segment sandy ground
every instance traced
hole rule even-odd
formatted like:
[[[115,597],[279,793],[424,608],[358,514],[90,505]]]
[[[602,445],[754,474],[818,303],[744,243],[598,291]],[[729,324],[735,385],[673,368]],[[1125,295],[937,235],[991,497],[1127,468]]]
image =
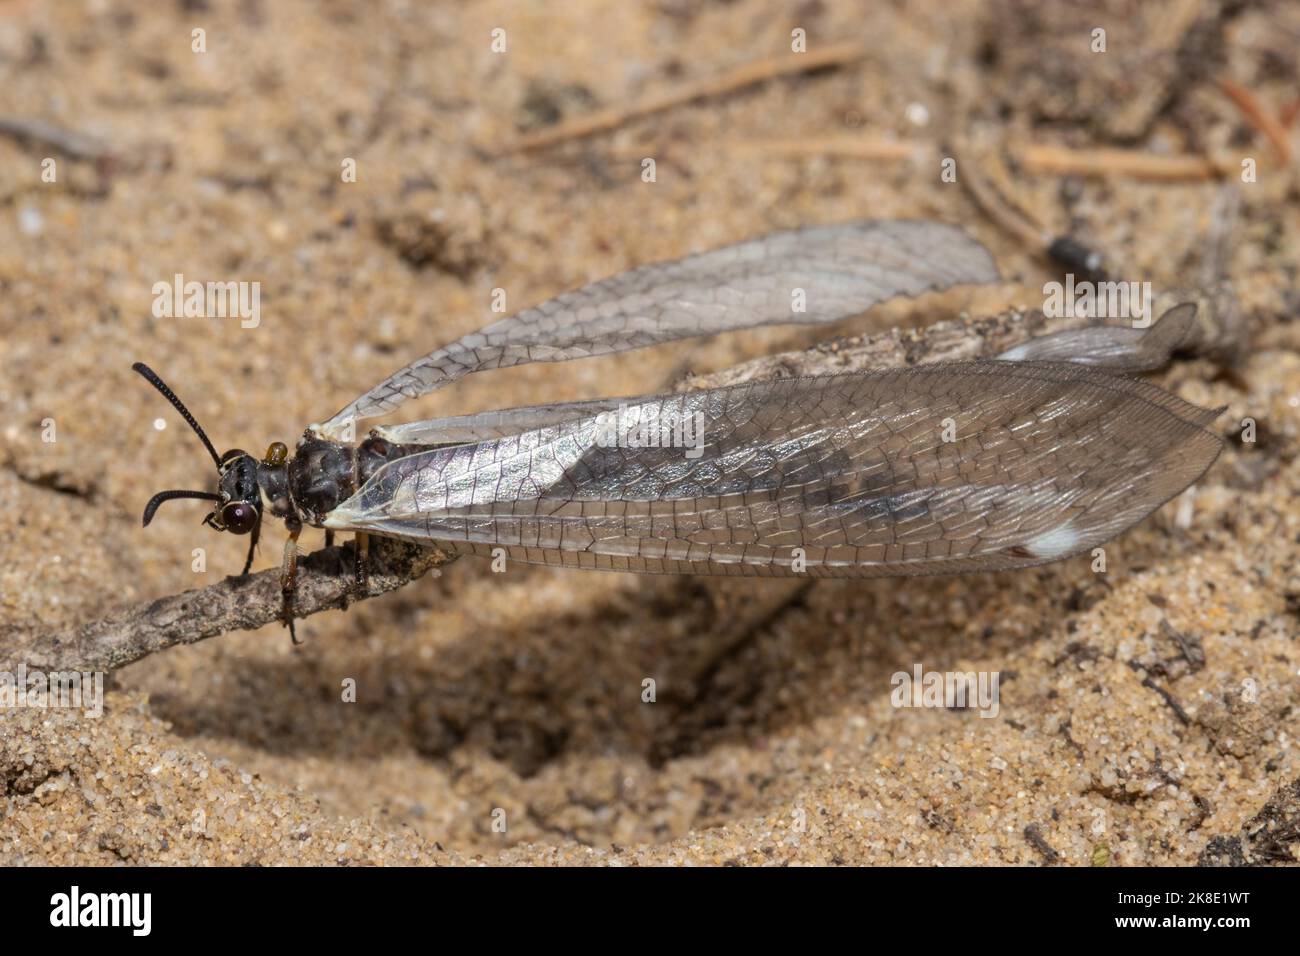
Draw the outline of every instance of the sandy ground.
[[[102,718],[24,708],[0,714],[0,863],[755,863],[1125,865],[1296,859],[1298,765],[1300,341],[1293,323],[1298,226],[1296,175],[1212,79],[1228,75],[1279,117],[1294,100],[1300,15],[1283,3],[1225,15],[1213,4],[1070,4],[927,2],[868,18],[852,2],[436,3],[197,1],[144,6],[115,3],[0,3],[0,115],[47,119],[107,143],[113,160],[73,159],[36,142],[0,137],[0,632],[19,634],[91,619],[121,605],[209,583],[239,569],[245,541],[200,528],[201,505],[170,504],[146,532],[139,511],[152,491],[208,482],[202,449],[128,367],[143,359],[171,381],[222,448],[288,441],[400,364],[491,319],[491,289],[505,288],[511,310],[628,266],[792,226],[862,217],[934,217],[965,224],[997,253],[1008,287],[937,299],[932,318],[980,304],[1041,306],[1042,262],[994,227],[928,163],[789,158],[745,141],[843,136],[936,143],[956,132],[993,145],[1029,142],[1257,157],[1260,181],[1238,187],[1242,208],[1221,271],[1262,282],[1269,302],[1236,369],[1185,362],[1160,379],[1191,402],[1229,407],[1216,424],[1227,449],[1200,485],[1109,547],[1105,575],[1081,558],[1011,576],[783,585],[589,574],[513,567],[503,576],[467,559],[394,595],[300,623],[301,648],[275,627],[161,653],[114,675]],[[1200,274],[1218,185],[1019,174],[1010,180],[1018,200],[1058,231],[1071,229],[1112,254],[1123,277],[1186,285]],[[416,404],[419,417],[564,398],[641,392],[815,337],[779,330],[604,360],[486,374]],[[498,153],[516,135],[786,51],[796,26],[816,45],[860,38],[871,46],[862,62],[675,109],[576,145],[517,157]],[[1001,672],[999,714],[891,707],[891,675],[914,667]],[[261,281],[261,321],[154,318],[151,286],[174,276]],[[1089,29],[1107,27],[1109,52],[1087,53]],[[658,156],[656,182],[641,181],[642,157]],[[271,535],[257,566],[274,565],[280,542]],[[57,159],[57,183],[40,181],[45,156]],[[1257,421],[1257,442],[1239,440],[1245,417]],[[489,49],[495,27],[506,29],[506,53]],[[345,158],[357,160],[357,182],[340,181]],[[193,28],[205,29],[206,53],[191,51]]]

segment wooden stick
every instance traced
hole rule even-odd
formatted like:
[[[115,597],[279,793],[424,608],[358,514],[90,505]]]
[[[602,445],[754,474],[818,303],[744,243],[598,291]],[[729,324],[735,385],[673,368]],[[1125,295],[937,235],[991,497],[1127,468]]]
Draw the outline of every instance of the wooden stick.
[[[905,161],[923,158],[933,150],[933,145],[922,141],[897,141],[847,135],[843,136],[797,139],[757,139],[731,140],[722,147],[792,158],[812,158],[823,157],[892,162]]]
[[[772,79],[797,75],[829,67],[838,66],[863,58],[868,52],[866,47],[856,42],[844,42],[803,54],[786,53],[745,64],[720,75],[684,84],[646,97],[630,105],[598,111],[519,138],[502,149],[502,153],[532,151],[614,129],[634,120],[702,99],[727,95]]]
[[[1143,151],[1113,148],[1079,149],[1049,144],[1031,144],[1008,149],[1009,156],[1028,171],[1049,174],[1071,174],[1101,176],[1124,176],[1161,182],[1205,181],[1234,176],[1239,169],[1234,160],[1183,154],[1166,156]],[[816,139],[764,139],[732,141],[733,148],[751,150],[782,158],[807,158],[821,156],[836,158],[891,162],[913,159],[937,152],[936,144],[920,141],[889,141],[845,136]]]
[[[1030,145],[1011,151],[1023,168],[1032,172],[1052,174],[1073,174],[1099,176],[1125,176],[1156,181],[1206,181],[1231,175],[1239,168],[1230,161],[1186,154],[1168,156],[1133,150],[1107,148],[1082,150],[1052,145]]]
[[[95,671],[110,671],[175,645],[194,643],[233,630],[254,629],[279,620],[281,611],[280,570],[276,567],[242,578],[230,576],[215,584],[153,601],[137,604],[86,625],[37,636],[27,641],[8,639],[0,648],[0,660],[9,665],[24,661],[29,669]],[[310,554],[300,561],[295,604],[298,619],[395,590],[453,559],[445,553],[390,539],[375,539],[367,595],[352,594],[352,561],[345,548],[328,548]]]

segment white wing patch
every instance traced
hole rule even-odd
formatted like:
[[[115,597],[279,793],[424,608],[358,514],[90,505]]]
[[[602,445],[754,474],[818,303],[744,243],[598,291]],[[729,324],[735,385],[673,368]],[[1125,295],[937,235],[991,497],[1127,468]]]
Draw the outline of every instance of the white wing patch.
[[[1026,547],[1034,556],[1047,560],[1058,558],[1071,553],[1078,548],[1080,537],[1070,521],[1068,521],[1059,526],[1036,536],[1027,542]]]

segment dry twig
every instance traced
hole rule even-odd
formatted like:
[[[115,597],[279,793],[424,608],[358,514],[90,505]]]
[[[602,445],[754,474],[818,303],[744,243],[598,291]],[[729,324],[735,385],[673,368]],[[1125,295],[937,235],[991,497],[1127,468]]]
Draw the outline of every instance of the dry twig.
[[[748,63],[717,76],[691,82],[651,95],[631,104],[599,111],[517,139],[503,149],[503,153],[532,151],[617,128],[631,121],[698,100],[731,94],[769,80],[802,74],[855,61],[865,56],[867,49],[857,42],[845,42],[802,54],[786,53]]]
[[[230,576],[214,585],[131,606],[90,624],[39,636],[24,645],[6,647],[2,656],[7,661],[25,661],[29,669],[97,671],[110,671],[175,645],[194,643],[233,630],[255,629],[278,620],[281,612],[280,571],[274,568],[241,578]],[[310,554],[300,561],[295,605],[298,618],[346,606],[348,602],[378,596],[403,586],[450,561],[442,552],[392,540],[375,539],[371,552],[372,566],[367,596],[351,594],[351,555],[345,556],[346,548],[329,548]]]
[[[1188,154],[1163,155],[1129,149],[1076,149],[1053,145],[1029,145],[1012,152],[1026,171],[1050,174],[1073,174],[1089,176],[1125,176],[1140,179],[1165,182],[1210,180],[1230,176],[1240,171],[1236,161]]]
[[[1079,149],[1049,144],[1029,144],[1007,149],[1008,157],[1029,172],[1060,175],[1117,176],[1160,182],[1205,181],[1232,176],[1239,172],[1238,160],[1185,154],[1163,155],[1131,149]],[[737,142],[738,148],[755,150],[772,156],[796,158],[822,157],[891,162],[904,161],[938,154],[937,145],[923,141],[890,141],[850,137],[833,137],[824,139],[772,139]]]

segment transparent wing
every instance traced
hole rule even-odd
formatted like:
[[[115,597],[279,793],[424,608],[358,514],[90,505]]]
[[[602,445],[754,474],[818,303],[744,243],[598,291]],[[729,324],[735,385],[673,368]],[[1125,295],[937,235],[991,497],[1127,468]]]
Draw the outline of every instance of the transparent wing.
[[[1163,368],[1175,352],[1194,343],[1196,304],[1184,303],[1168,310],[1148,329],[1114,326],[1089,326],[1036,337],[997,356],[1002,361],[1068,361],[1116,371],[1139,371]],[[379,433],[395,442],[409,444],[436,444],[482,441],[593,415],[623,406],[647,401],[654,396],[645,396],[526,406],[378,428]]]
[[[621,405],[644,402],[646,397],[621,399],[612,398],[517,407],[408,423],[376,429],[383,437],[400,444],[434,445],[461,442],[474,442],[503,437],[524,431],[563,423],[617,409]]]
[[[1117,326],[1096,325],[1067,330],[1034,338],[1001,354],[998,358],[1005,361],[1066,361],[1127,371],[1142,371],[1164,367],[1177,350],[1192,344],[1196,333],[1195,322],[1197,307],[1192,303],[1183,303],[1168,310],[1148,329]]]
[[[655,397],[612,417],[608,412],[492,440],[431,450],[389,464],[326,519],[326,527],[432,541],[452,551],[487,553],[498,547],[519,561],[613,570],[723,574],[881,576],[1015,568],[1052,561],[1091,549],[1131,526],[1198,478],[1217,456],[1221,441],[1204,428],[1219,413],[1195,407],[1148,383],[1068,363],[994,361],[779,380]],[[661,447],[645,447],[657,433]]]
[[[345,407],[325,423],[309,426],[320,435],[338,438],[349,423],[386,415],[406,401],[428,393],[473,372],[534,362],[552,362],[622,351],[694,336],[774,324],[832,322],[858,314],[886,299],[967,283],[996,282],[1000,276],[989,252],[957,227],[926,221],[865,221],[782,232],[678,260],[639,267],[574,290],[475,332],[404,367]]]

